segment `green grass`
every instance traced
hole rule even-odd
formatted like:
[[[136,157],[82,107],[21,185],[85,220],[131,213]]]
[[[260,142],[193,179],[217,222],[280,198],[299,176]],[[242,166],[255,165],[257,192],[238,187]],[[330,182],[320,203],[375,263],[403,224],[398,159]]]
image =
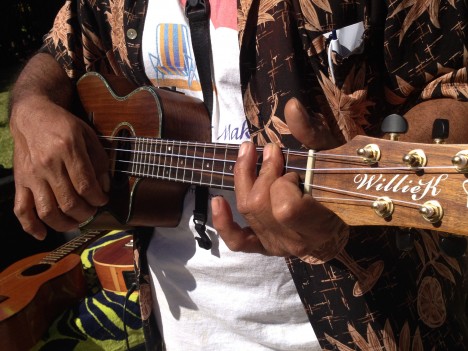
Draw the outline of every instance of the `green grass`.
[[[12,168],[13,142],[9,130],[7,111],[8,109],[8,98],[9,94],[7,90],[3,92],[0,92],[0,165],[2,165],[6,168]]]
[[[19,67],[16,66],[8,67],[0,69],[0,166],[7,168],[12,168],[13,148],[13,142],[10,134],[8,120],[8,106],[9,90],[17,74]]]

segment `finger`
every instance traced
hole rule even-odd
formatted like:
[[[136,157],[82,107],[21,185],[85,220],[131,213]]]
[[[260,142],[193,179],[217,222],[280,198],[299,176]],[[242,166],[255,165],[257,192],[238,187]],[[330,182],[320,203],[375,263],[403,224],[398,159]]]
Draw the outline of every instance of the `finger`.
[[[312,196],[302,193],[299,187],[299,176],[295,173],[289,173],[279,179],[271,186],[271,199],[273,215],[277,221],[286,227],[308,237],[313,233],[314,240],[325,240],[332,234],[344,230],[347,226],[339,217],[330,210],[315,200]]]
[[[92,164],[93,164],[93,169],[95,169],[96,177],[104,193],[108,193],[110,189],[109,162],[109,157],[105,151],[103,146],[96,135],[92,129],[87,126],[85,126],[89,129],[89,133],[86,134],[86,142],[88,149],[88,154],[90,155]]]
[[[264,147],[263,154],[263,160],[259,174],[250,191],[247,207],[252,214],[261,220],[261,221],[265,227],[269,227],[271,224],[273,219],[271,213],[270,192],[270,188],[273,182],[282,174],[284,167],[284,162],[281,150],[276,144],[268,144]]]
[[[49,183],[57,204],[60,209],[60,212],[77,222],[82,223],[96,213],[97,209],[96,207],[89,204],[85,199],[82,194],[77,194],[74,186],[70,180],[69,175],[64,170],[56,172],[56,180]],[[52,199],[48,200],[52,202]]]
[[[36,213],[40,220],[57,231],[64,232],[78,227],[79,222],[65,215],[60,208],[50,187],[46,182],[42,182],[35,184],[34,190],[32,191],[34,199]]]
[[[248,210],[248,200],[250,192],[257,176],[257,153],[254,144],[250,142],[244,142],[240,147],[238,156],[234,170],[234,178],[235,190],[237,202],[237,206],[240,213],[245,214]]]
[[[253,187],[269,187],[273,181],[280,177],[284,170],[284,159],[281,150],[277,145],[273,144],[267,144],[263,150],[263,159],[260,171],[257,179]]]
[[[239,251],[249,253],[258,253],[267,254],[262,244],[258,238],[250,228],[241,228],[237,223],[233,221],[232,212],[229,205],[223,197],[214,197],[211,201],[213,225],[229,249],[237,252]]]
[[[109,181],[104,180],[102,186],[97,177],[103,177],[103,168],[107,169],[108,162],[106,156],[102,156],[103,151],[102,147],[97,147],[93,146],[88,150],[85,140],[80,140],[76,148],[70,151],[70,155],[64,158],[66,168],[72,185],[77,194],[86,201],[89,205],[97,207],[105,205],[108,201],[108,197],[105,192],[109,190]],[[92,154],[97,153],[94,163],[90,160],[96,156]],[[99,167],[100,173],[98,174],[95,167]]]
[[[17,185],[15,191],[14,212],[20,223],[22,227],[25,232],[30,234],[39,240],[45,239],[47,232],[45,225],[40,221],[36,214],[35,208],[34,199],[30,190],[21,186]]]
[[[297,99],[293,98],[287,102],[285,109],[285,116],[286,122],[291,132],[296,139],[308,148],[317,150],[328,149],[339,146],[338,141],[333,136],[328,126],[324,122],[317,119],[312,121],[304,106]]]

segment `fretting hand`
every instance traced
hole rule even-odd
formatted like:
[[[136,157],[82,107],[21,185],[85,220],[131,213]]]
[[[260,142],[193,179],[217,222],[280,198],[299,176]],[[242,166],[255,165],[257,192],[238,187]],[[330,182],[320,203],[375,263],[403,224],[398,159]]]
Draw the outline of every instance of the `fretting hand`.
[[[230,250],[280,256],[294,256],[301,257],[309,255],[334,237],[348,230],[346,224],[332,212],[314,200],[312,196],[303,193],[299,186],[299,176],[295,173],[283,174],[284,162],[280,148],[273,144],[266,145],[263,151],[263,163],[257,177],[257,154],[255,146],[250,141],[241,145],[235,168],[234,175],[237,209],[245,218],[249,226],[242,228],[234,222],[229,204],[222,197],[214,197],[211,202],[214,226]],[[307,147],[315,149],[327,149],[338,146],[328,129],[321,125],[317,127],[310,124],[308,115],[296,99],[291,99],[285,107],[286,121],[293,135]]]

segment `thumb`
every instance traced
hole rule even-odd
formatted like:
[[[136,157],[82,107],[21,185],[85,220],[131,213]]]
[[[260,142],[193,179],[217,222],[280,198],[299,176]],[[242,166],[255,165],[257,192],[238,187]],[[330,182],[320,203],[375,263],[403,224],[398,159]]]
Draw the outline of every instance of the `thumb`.
[[[339,142],[334,137],[325,121],[311,118],[303,105],[296,98],[292,98],[287,103],[284,110],[286,122],[293,136],[306,147],[315,150],[330,149],[339,146]]]

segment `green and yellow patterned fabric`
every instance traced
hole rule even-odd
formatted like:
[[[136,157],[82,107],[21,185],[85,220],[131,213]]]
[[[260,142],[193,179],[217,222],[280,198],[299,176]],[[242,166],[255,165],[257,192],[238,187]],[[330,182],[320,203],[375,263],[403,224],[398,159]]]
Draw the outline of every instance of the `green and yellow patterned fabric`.
[[[36,351],[60,350],[64,351],[69,350],[79,351],[110,350],[118,351],[127,349],[123,318],[125,298],[126,293],[116,293],[101,289],[94,269],[92,257],[95,251],[100,248],[124,237],[128,233],[122,232],[112,232],[98,239],[82,252],[81,257],[89,291],[88,295],[71,309],[64,312],[60,317],[55,320],[42,340],[31,350]],[[138,301],[138,292],[132,292],[126,304],[125,323],[130,349],[135,351],[144,349],[144,343],[140,311]]]

